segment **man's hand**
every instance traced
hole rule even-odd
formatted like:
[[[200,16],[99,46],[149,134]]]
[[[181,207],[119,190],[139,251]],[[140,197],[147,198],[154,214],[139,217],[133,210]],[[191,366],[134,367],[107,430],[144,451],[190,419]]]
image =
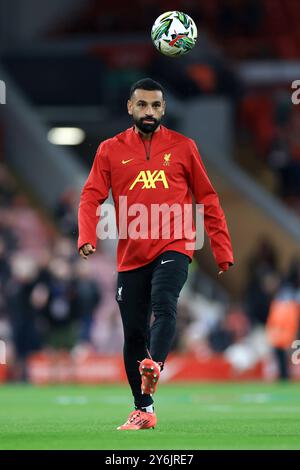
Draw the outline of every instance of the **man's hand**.
[[[79,252],[80,256],[84,259],[87,259],[89,255],[95,253],[96,249],[90,243],[86,243],[80,248]]]
[[[227,262],[224,262],[219,264],[220,271],[218,273],[219,277],[221,275],[228,270],[231,265],[231,264]]]

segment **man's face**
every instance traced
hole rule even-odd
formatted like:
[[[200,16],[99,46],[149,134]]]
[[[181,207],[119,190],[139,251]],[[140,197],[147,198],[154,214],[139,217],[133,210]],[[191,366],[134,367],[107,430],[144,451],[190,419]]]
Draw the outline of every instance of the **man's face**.
[[[133,118],[135,124],[140,131],[146,134],[154,132],[160,123],[165,111],[165,104],[161,90],[155,90],[151,91],[140,89],[136,89],[127,104],[128,112]]]

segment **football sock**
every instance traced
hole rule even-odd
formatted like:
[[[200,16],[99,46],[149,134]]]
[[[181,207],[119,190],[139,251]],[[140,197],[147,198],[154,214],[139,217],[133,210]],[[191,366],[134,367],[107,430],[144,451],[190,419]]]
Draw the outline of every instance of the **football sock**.
[[[141,410],[141,411],[150,413],[154,413],[154,409],[153,405],[150,405],[146,407],[142,407]]]

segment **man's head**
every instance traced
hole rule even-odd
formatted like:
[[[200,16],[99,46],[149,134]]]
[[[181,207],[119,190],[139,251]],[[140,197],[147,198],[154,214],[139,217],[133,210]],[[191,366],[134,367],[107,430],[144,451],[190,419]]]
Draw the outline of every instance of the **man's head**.
[[[160,124],[163,114],[164,116],[165,108],[164,91],[162,86],[157,82],[149,78],[145,78],[132,85],[130,92],[130,96],[127,104],[128,112],[133,118],[135,124],[140,131],[146,134],[154,132]]]

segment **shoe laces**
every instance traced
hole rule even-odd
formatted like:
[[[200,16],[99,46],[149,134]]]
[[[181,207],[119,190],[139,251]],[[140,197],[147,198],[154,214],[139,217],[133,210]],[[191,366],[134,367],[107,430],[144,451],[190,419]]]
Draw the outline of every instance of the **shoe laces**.
[[[155,361],[151,358],[152,361],[155,362],[157,363],[155,364],[158,364],[160,368],[161,369],[163,365],[163,362],[157,362]],[[138,363],[140,364],[142,361],[137,360]]]
[[[136,411],[131,412],[127,421],[125,424],[130,424],[137,420],[136,419],[140,417],[141,412],[140,410],[136,410]]]

